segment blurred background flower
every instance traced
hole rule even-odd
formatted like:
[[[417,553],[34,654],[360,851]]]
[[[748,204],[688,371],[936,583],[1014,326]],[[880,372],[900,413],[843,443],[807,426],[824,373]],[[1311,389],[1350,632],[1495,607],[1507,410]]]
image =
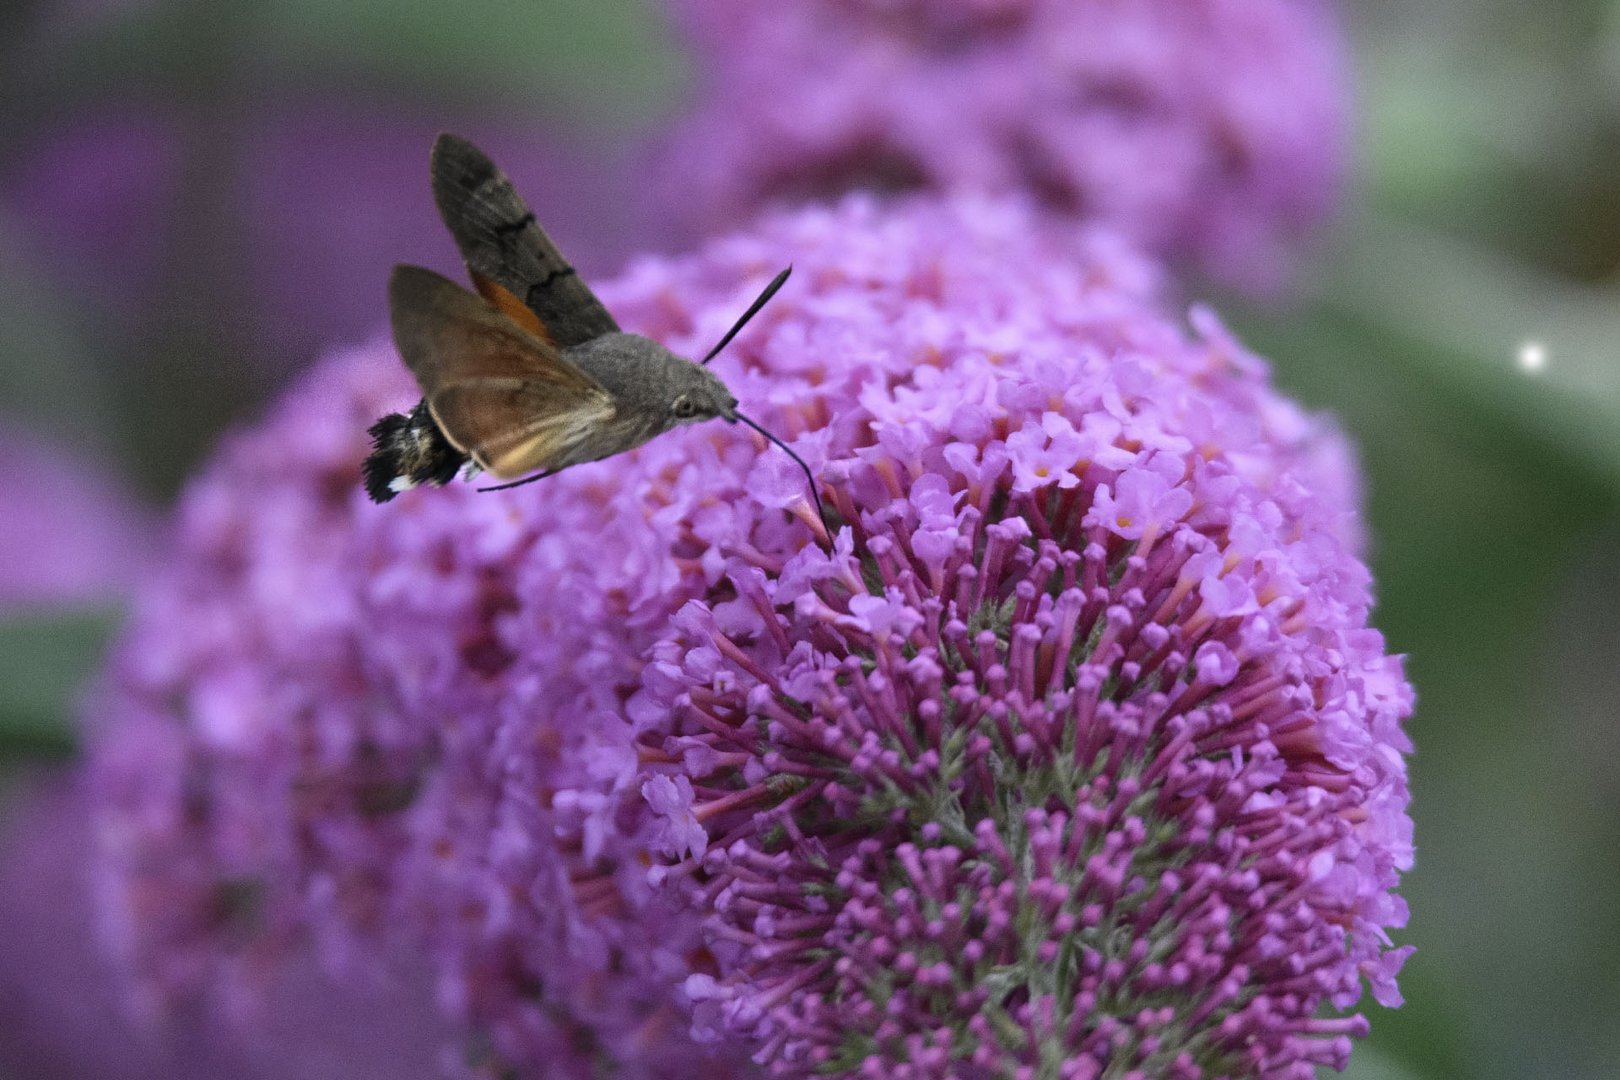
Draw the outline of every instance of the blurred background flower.
[[[1620,1053],[1607,999],[1620,969],[1620,858],[1611,836],[1617,786],[1595,751],[1612,734],[1615,616],[1598,585],[1620,552],[1620,318],[1614,278],[1620,251],[1620,11],[1611,0],[1559,0],[1534,7],[1498,0],[1433,5],[1376,0],[1343,9],[1357,101],[1348,205],[1286,312],[1199,287],[1252,348],[1275,359],[1277,382],[1311,406],[1334,411],[1363,451],[1380,625],[1421,693],[1413,770],[1423,854],[1401,889],[1416,914],[1405,939],[1423,945],[1400,975],[1405,1008],[1377,1010],[1349,1072],[1375,1077],[1601,1077]],[[222,429],[326,349],[366,338],[365,293],[379,297],[388,262],[408,257],[449,269],[450,251],[427,209],[420,164],[432,131],[451,126],[489,144],[583,266],[611,267],[620,253],[666,242],[614,192],[648,190],[633,148],[712,82],[681,56],[660,5],[629,0],[514,7],[493,1],[364,3],[39,0],[0,9],[0,126],[9,153],[0,169],[0,394],[39,437],[165,501]],[[110,624],[107,613],[33,611],[6,622],[0,649],[0,792],[17,842],[65,862],[73,850],[54,809],[28,813],[37,777],[70,768],[77,750],[70,706]],[[273,131],[310,190],[295,217],[358,222],[394,202],[420,199],[398,243],[347,269],[246,194]],[[0,944],[24,969],[5,985],[83,985],[108,973],[54,941],[90,928],[41,929],[72,883],[10,858],[0,873],[8,913]],[[0,1075],[114,1075],[122,1050],[82,1064],[73,1047],[112,1025],[61,1009],[65,996],[6,991]],[[314,202],[331,144],[389,157],[325,170],[396,177],[363,205]],[[613,198],[549,214],[553,139]],[[308,290],[336,307],[266,316],[331,270],[340,287]],[[295,281],[244,278],[254,259],[291,261]],[[82,194],[79,215],[52,210],[52,186]],[[372,138],[373,116],[423,133]],[[285,255],[250,254],[249,237],[265,238]],[[259,163],[220,171],[219,160]]]
[[[679,129],[656,176],[666,210],[699,235],[744,220],[763,203],[823,198],[845,190],[1029,192],[1054,214],[1109,224],[1151,251],[1240,284],[1277,289],[1289,278],[1290,254],[1333,210],[1344,168],[1349,110],[1342,40],[1330,3],[1307,0],[795,0],[767,5],[740,0],[674,0],[699,65],[697,110]]]
[[[262,983],[252,1024],[229,1029],[194,1016],[173,1018],[160,1029],[135,1019],[126,1009],[126,985],[110,973],[105,945],[96,929],[91,878],[92,829],[82,792],[70,784],[52,780],[26,784],[25,808],[8,814],[0,841],[0,919],[4,919],[6,947],[0,951],[0,1075],[35,1080],[79,1080],[92,1076],[125,1080],[211,1080],[224,1076],[255,1080],[379,1080],[431,1075],[450,1029],[436,1009],[425,973],[406,964],[393,970],[389,980],[338,986],[305,957],[287,964]]]
[[[15,470],[0,517],[0,614],[12,615],[33,610],[117,605],[155,560],[159,530],[151,512],[137,503],[121,481],[122,463],[96,460],[72,445],[51,443],[26,431],[20,424],[0,419],[0,456]]]

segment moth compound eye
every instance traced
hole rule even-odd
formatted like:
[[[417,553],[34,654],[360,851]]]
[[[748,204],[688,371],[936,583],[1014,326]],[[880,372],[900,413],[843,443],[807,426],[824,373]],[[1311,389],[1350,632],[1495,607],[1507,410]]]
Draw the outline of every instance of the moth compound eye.
[[[684,395],[675,399],[672,408],[674,416],[681,419],[691,418],[697,414],[697,406]]]

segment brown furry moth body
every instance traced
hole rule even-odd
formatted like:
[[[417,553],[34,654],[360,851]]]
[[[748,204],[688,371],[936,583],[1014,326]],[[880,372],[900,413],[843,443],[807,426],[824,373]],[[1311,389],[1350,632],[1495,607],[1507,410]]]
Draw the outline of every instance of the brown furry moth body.
[[[737,411],[737,400],[705,366],[785,282],[789,270],[779,275],[700,365],[647,338],[624,332],[558,251],[509,181],[482,152],[464,140],[445,133],[434,144],[431,162],[432,185],[438,208],[468,267],[476,294],[423,267],[396,266],[389,285],[391,325],[398,350],[425,397],[409,414],[387,415],[370,428],[374,449],[363,466],[365,487],[372,500],[383,503],[417,484],[443,485],[459,474],[483,471],[514,486],[633,448],[676,426],[713,418],[745,423],[785,450],[781,442]],[[821,503],[811,477],[811,494]]]

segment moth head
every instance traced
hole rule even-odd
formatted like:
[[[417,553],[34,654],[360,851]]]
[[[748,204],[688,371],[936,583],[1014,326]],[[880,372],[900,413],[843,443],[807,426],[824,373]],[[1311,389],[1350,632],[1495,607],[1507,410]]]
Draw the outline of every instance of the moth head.
[[[721,381],[708,370],[690,364],[683,373],[687,376],[669,405],[671,423],[675,425],[693,423],[715,418],[734,420],[737,401]]]

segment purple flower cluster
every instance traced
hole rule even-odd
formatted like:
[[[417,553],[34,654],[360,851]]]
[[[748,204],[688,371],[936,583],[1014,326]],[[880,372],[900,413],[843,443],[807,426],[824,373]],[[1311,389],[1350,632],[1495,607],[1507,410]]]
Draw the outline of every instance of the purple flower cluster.
[[[1402,752],[1411,692],[1367,620],[1368,576],[1356,556],[1355,483],[1338,433],[1270,390],[1264,367],[1200,310],[1187,330],[1160,315],[1153,269],[1109,237],[1049,221],[1018,200],[893,201],[855,198],[777,216],[682,260],[644,260],[598,291],[623,324],[689,355],[703,352],[773,271],[792,260],[794,280],[715,366],[750,414],[790,442],[820,476],[837,533],[825,536],[795,466],[748,431],[710,423],[500,497],[457,485],[371,506],[356,484],[367,422],[414,395],[387,346],[335,356],[256,429],[237,435],[185,497],[173,570],[148,590],[101,698],[95,765],[104,851],[103,900],[129,959],[160,998],[252,986],[279,951],[307,937],[333,968],[371,965],[393,943],[432,951],[445,1004],[481,1036],[471,1062],[536,1076],[718,1076],[771,1075],[1004,1076],[1061,1066],[1060,1075],[1308,1075],[1313,1061],[1340,1062],[1362,1019],[1316,1017],[1356,1001],[1363,976],[1386,1001],[1404,953],[1383,936],[1405,916],[1391,889],[1410,858]]]
[[[669,820],[667,851],[698,856],[688,867],[724,977],[693,977],[688,990],[716,1004],[702,1022],[752,1034],[777,1075],[1012,1076],[1060,1060],[1065,1075],[1312,1077],[1315,1063],[1342,1067],[1365,1018],[1316,1019],[1321,1004],[1352,1005],[1364,974],[1387,1005],[1405,951],[1388,951],[1383,927],[1405,922],[1388,891],[1409,860],[1400,723],[1411,703],[1399,669],[1365,625],[1366,574],[1298,501],[1251,485],[1232,464],[1242,446],[1128,451],[1110,438],[1088,444],[1074,422],[1096,418],[1111,387],[1076,368],[1062,397],[1013,375],[1000,385],[1030,404],[1003,440],[987,425],[975,447],[909,422],[906,456],[862,463],[848,480],[858,542],[726,582],[713,605],[689,605],[649,682],[657,702],[681,720],[664,745],[679,767],[646,783],[649,802]],[[1157,393],[1137,402],[1118,437],[1168,442]]]
[[[742,219],[763,202],[827,197],[852,189],[1017,191],[1032,194],[1052,212],[1108,223],[1153,253],[1189,262],[1240,284],[1271,289],[1281,282],[1290,249],[1331,211],[1347,155],[1347,91],[1341,36],[1326,0],[786,0],[766,5],[744,0],[675,0],[674,7],[702,62],[698,108],[674,137],[663,169],[666,209],[704,232]]]

